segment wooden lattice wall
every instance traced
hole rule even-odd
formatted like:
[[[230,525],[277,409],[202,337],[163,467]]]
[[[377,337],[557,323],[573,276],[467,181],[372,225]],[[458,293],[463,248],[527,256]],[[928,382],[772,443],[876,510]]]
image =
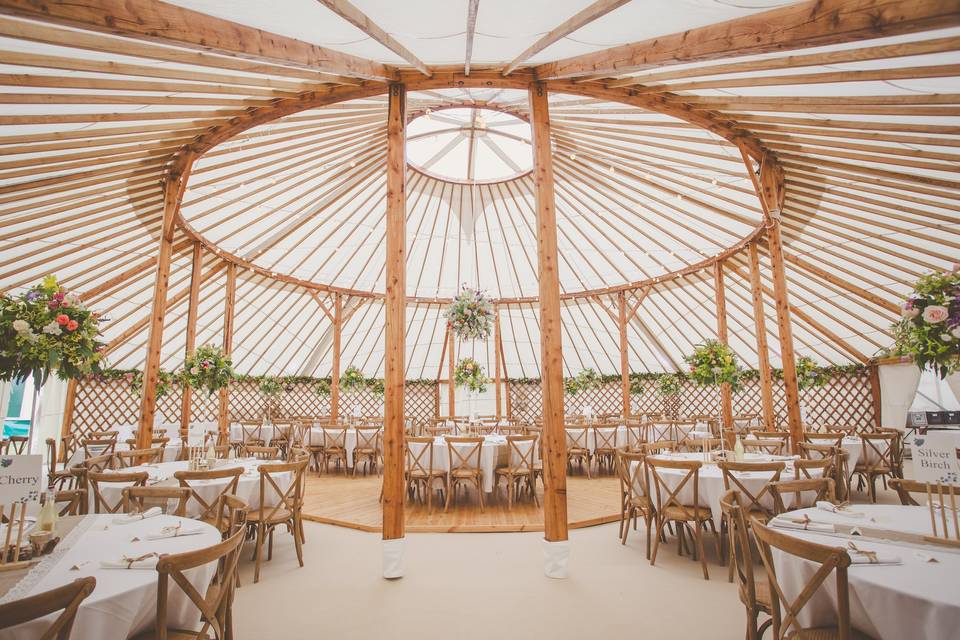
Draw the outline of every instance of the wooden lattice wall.
[[[77,382],[70,427],[70,431],[82,436],[92,430],[103,430],[119,425],[136,423],[139,419],[140,397],[131,393],[129,383],[122,379],[88,378]],[[229,410],[231,418],[236,420],[261,419],[269,401],[273,417],[330,415],[330,399],[316,394],[312,383],[296,383],[288,385],[284,393],[271,400],[266,400],[259,391],[259,382],[251,380],[234,382],[230,387]],[[405,417],[418,421],[425,421],[435,416],[435,385],[409,384],[405,386]],[[359,404],[361,415],[383,415],[383,398],[365,390],[353,395],[341,394],[341,413],[350,413],[354,403]],[[192,421],[217,421],[218,399],[216,394],[210,397],[202,390],[192,394]],[[164,423],[180,422],[182,399],[181,388],[175,384],[172,390],[158,400],[157,411]]]
[[[800,392],[801,404],[806,407],[807,421],[812,424],[829,424],[856,425],[863,430],[874,427],[875,411],[869,371],[864,370],[848,373],[836,373],[823,387],[806,389]],[[645,393],[631,398],[634,414],[703,415],[715,415],[719,412],[720,388],[700,386],[684,380],[682,392],[673,398],[665,398],[658,393],[656,380],[645,380]],[[567,413],[580,413],[583,405],[590,404],[595,414],[606,413],[620,413],[622,406],[620,382],[604,383],[599,389],[584,391],[566,398],[565,409]],[[540,420],[541,387],[539,382],[527,383],[514,382],[509,385],[513,417],[525,421]],[[745,380],[741,390],[731,395],[734,414],[761,414],[761,386],[759,380]],[[778,425],[784,426],[787,413],[783,381],[775,380],[773,386],[773,399]]]

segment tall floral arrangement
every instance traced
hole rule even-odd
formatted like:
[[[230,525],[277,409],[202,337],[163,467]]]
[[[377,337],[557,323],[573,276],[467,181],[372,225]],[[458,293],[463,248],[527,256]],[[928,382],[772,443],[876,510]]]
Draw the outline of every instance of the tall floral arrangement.
[[[672,397],[678,395],[682,390],[683,382],[679,375],[668,374],[660,376],[657,382],[659,394],[665,397]]]
[[[475,360],[471,358],[462,358],[458,363],[454,371],[454,377],[455,385],[459,387],[463,387],[474,393],[481,393],[485,392],[489,379],[486,375],[481,365]]]
[[[482,291],[464,286],[461,291],[448,306],[445,312],[445,317],[449,326],[456,336],[463,340],[474,339],[485,340],[489,338],[493,330],[493,305]]]
[[[736,356],[729,346],[715,340],[709,340],[696,347],[692,355],[685,357],[685,361],[690,365],[689,377],[701,385],[720,385],[728,382],[734,391],[739,390],[741,369]]]
[[[264,376],[259,379],[259,390],[262,395],[268,398],[273,398],[281,394],[284,390],[284,385],[276,378]]]
[[[317,380],[314,386],[314,390],[316,394],[322,397],[329,398],[331,394],[332,385],[330,379],[325,378],[323,379]]]
[[[0,380],[23,380],[32,375],[37,388],[43,385],[54,370],[63,381],[99,372],[104,344],[100,339],[100,318],[97,312],[91,311],[85,306],[79,296],[61,287],[54,276],[50,275],[17,297],[0,294]]]
[[[796,359],[795,365],[798,385],[799,390],[810,388],[815,388],[824,386],[830,379],[829,373],[825,370],[820,368],[813,359],[807,356],[801,356]]]
[[[340,375],[339,386],[342,391],[349,393],[359,392],[367,387],[367,381],[360,370],[354,366],[350,366]]]
[[[155,391],[158,399],[170,392],[176,379],[175,375],[169,372],[163,370],[159,370]],[[143,379],[143,372],[139,371],[135,371],[126,373],[126,378],[130,385],[130,392],[134,395],[138,397],[142,395]]]
[[[224,355],[221,348],[209,345],[205,345],[198,348],[185,359],[181,379],[192,388],[205,388],[210,396],[218,390],[227,386],[235,376],[230,358]]]
[[[900,355],[912,355],[919,368],[933,370],[941,379],[960,370],[960,265],[951,272],[935,272],[921,277],[915,284],[913,292],[902,305],[902,319],[894,325],[895,349]]]

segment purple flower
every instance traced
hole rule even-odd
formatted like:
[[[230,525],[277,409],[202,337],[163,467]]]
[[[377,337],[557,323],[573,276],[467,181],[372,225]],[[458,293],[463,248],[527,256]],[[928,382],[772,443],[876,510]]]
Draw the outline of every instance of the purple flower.
[[[29,302],[33,302],[38,296],[37,292],[32,291],[28,291],[26,295],[26,300]]]

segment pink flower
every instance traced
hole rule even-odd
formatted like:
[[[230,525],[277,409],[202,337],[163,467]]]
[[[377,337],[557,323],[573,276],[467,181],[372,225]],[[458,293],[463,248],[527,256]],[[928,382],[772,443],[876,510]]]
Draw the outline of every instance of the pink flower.
[[[60,304],[56,301],[51,300],[48,304],[48,307],[52,310],[57,308]]]
[[[65,300],[64,300],[60,302],[60,306],[63,308],[67,308],[71,306],[70,305],[69,301]]]
[[[60,314],[56,316],[56,322],[60,325],[65,325],[69,323],[70,322],[70,318],[65,314]]]
[[[77,329],[79,325],[79,323],[75,320],[69,320],[69,321],[66,326],[68,331],[73,331]]]
[[[938,305],[928,305],[923,312],[923,320],[928,323],[934,324],[944,322],[949,316],[948,308]]]
[[[920,310],[913,307],[911,301],[908,301],[902,305],[901,310],[901,315],[903,318],[910,319],[916,318],[920,314]]]

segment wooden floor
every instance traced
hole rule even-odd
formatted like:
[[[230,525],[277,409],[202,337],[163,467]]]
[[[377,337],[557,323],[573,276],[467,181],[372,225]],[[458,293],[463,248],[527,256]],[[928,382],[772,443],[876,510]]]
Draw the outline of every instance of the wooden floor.
[[[481,514],[475,491],[457,504],[452,503],[449,512],[444,513],[442,505],[434,505],[432,513],[428,513],[426,506],[408,502],[405,511],[407,532],[498,532],[543,531],[542,495],[540,495],[541,506],[536,506],[528,499],[513,505],[513,510],[508,510],[506,496],[502,492],[485,495],[485,510]],[[371,532],[380,532],[382,524],[382,515],[379,500],[381,478],[374,476],[346,477],[342,474],[318,475],[312,471],[308,475],[304,508],[304,519]],[[619,483],[615,476],[606,475],[590,479],[580,476],[572,476],[567,478],[568,518],[570,528],[580,528],[619,520]]]

